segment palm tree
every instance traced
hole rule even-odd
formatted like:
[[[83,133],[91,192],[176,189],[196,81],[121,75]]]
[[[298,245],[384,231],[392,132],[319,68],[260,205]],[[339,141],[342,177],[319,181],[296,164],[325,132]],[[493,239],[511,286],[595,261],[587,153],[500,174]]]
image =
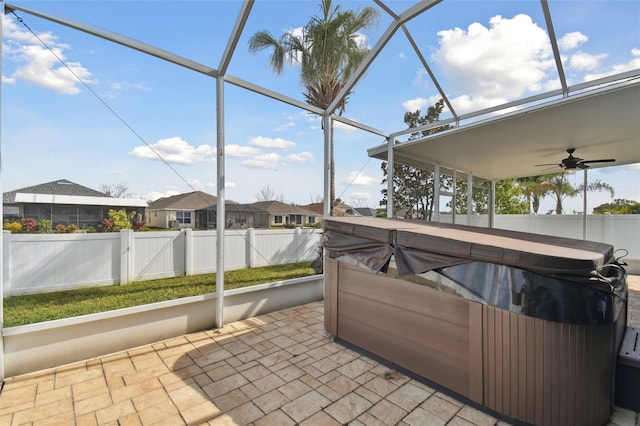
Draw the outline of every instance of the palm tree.
[[[523,192],[527,200],[527,204],[531,205],[534,214],[537,214],[540,204],[542,198],[554,189],[554,185],[548,181],[554,175],[543,175],[534,177],[518,178],[517,181],[522,188]]]
[[[326,110],[336,98],[369,51],[367,47],[358,43],[358,34],[372,27],[377,22],[378,12],[375,8],[369,6],[357,11],[342,10],[340,6],[332,7],[332,0],[322,0],[320,6],[322,15],[312,17],[300,34],[287,32],[277,39],[267,31],[259,31],[249,39],[249,51],[255,53],[264,49],[272,49],[269,62],[273,72],[278,75],[282,74],[285,63],[300,65],[300,80],[303,87],[305,99],[307,103]],[[330,203],[332,210],[335,198],[335,173],[333,149],[333,141],[331,137],[330,156]],[[348,94],[339,103],[337,107],[339,115],[343,113],[347,102]]]
[[[583,193],[585,189],[583,184],[574,187],[564,178],[564,174],[556,175],[547,183],[551,184],[553,189],[551,190],[552,196],[556,201],[556,208],[555,210],[556,214],[563,214],[563,201],[567,198],[572,198]],[[613,199],[614,195],[614,188],[608,184],[599,180],[595,180],[587,185],[586,190],[592,192],[595,191],[601,192],[602,191],[608,191]]]

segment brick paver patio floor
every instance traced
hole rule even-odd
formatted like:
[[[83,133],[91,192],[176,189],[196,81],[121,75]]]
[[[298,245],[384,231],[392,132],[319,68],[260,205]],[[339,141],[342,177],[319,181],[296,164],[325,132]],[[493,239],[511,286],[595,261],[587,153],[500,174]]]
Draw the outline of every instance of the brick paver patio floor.
[[[509,424],[459,401],[373,359],[333,341],[323,329],[323,303],[317,302],[227,325],[221,330],[200,332],[126,351],[6,380],[0,398],[0,425],[174,425],[193,424],[226,425],[416,425],[505,425]],[[639,424],[640,417],[632,411],[616,408],[609,424],[622,426]],[[640,292],[634,291],[630,306],[630,318],[640,326]]]

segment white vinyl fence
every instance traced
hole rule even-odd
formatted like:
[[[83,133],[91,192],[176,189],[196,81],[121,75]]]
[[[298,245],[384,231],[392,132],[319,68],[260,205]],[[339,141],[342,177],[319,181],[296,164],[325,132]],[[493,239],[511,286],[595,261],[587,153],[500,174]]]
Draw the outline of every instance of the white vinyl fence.
[[[94,234],[12,234],[4,230],[4,296],[56,291],[91,286],[107,285],[154,279],[216,272],[216,231],[185,231],[100,233]],[[322,230],[297,228],[281,230],[225,230],[225,270],[230,270],[312,260],[316,257]],[[588,215],[587,226],[587,239],[612,244],[615,248],[627,251],[628,273],[640,274],[640,215]],[[582,215],[497,215],[494,222],[497,228],[582,239]],[[469,225],[486,226],[488,222],[487,216],[472,216]],[[456,223],[467,224],[467,215],[460,215],[455,218]],[[452,222],[452,216],[441,215],[441,222]]]
[[[610,244],[617,250],[616,257],[622,256],[626,250],[627,256],[623,259],[628,263],[627,272],[634,274],[640,274],[640,215],[620,215],[604,214],[602,215],[587,215],[586,239],[588,240]],[[495,228],[578,239],[583,239],[583,215],[530,215],[495,215]],[[454,223],[478,226],[487,226],[489,218],[485,215],[473,215],[467,224],[467,215],[457,215]],[[441,222],[452,223],[452,215],[441,215]]]
[[[216,272],[216,231],[194,231],[187,229],[181,231],[135,232],[124,230],[118,233],[74,234],[13,234],[3,230],[4,280],[4,297],[19,295],[66,290],[74,288],[128,283],[128,282]],[[281,230],[259,230],[225,231],[225,270],[240,269],[312,260],[316,257],[321,234],[319,229],[296,228]]]

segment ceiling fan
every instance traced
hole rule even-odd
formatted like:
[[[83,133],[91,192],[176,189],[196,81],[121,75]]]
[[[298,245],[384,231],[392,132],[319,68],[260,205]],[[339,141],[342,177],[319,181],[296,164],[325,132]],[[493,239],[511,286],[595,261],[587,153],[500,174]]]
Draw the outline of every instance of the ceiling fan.
[[[615,159],[609,159],[587,160],[578,157],[574,157],[573,154],[575,152],[575,148],[570,148],[565,151],[570,155],[568,157],[562,160],[560,164],[555,163],[547,164],[539,164],[535,166],[556,166],[561,167],[564,171],[564,173],[572,175],[579,169],[585,169],[589,167],[587,163],[596,163],[615,162]]]

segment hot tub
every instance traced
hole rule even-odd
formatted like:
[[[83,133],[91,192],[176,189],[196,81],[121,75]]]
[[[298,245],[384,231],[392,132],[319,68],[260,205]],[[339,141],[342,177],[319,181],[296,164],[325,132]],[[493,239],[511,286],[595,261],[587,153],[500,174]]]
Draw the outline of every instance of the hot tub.
[[[376,354],[460,395],[506,416],[529,423],[545,425],[600,425],[607,422],[612,412],[616,359],[626,325],[626,272],[615,258],[613,246],[592,242],[509,231],[425,222],[373,218],[331,217],[324,219],[323,245],[328,254],[325,264],[325,329],[336,337]]]

